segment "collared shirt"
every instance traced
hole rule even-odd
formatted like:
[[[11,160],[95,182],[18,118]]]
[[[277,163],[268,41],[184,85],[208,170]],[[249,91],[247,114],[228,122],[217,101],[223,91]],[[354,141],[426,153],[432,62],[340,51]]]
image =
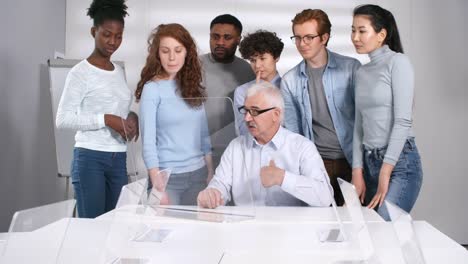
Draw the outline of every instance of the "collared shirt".
[[[349,163],[352,164],[352,147],[355,111],[354,94],[354,75],[360,65],[359,61],[353,58],[347,57],[327,50],[328,56],[328,62],[323,77],[323,84],[327,102],[337,136],[345,156]],[[313,141],[312,118],[312,114],[309,96],[308,82],[308,78],[305,59],[303,61],[286,73],[283,77],[281,84],[281,89],[285,103],[285,118],[284,123],[285,127],[294,132],[300,133]]]
[[[264,145],[260,145],[250,134],[237,137],[229,145],[222,156],[220,165],[216,169],[214,176],[207,188],[215,188],[220,191],[225,202],[233,201],[235,205],[282,206],[300,206],[302,201],[312,206],[330,206],[333,192],[321,158],[313,143],[304,137],[280,127],[271,141]],[[277,167],[285,170],[285,175],[281,186],[264,187],[261,182],[260,173],[261,168],[268,165],[273,159]]]
[[[240,113],[239,114],[238,108],[244,105],[244,103],[248,88],[249,88],[256,83],[256,80],[252,80],[252,81],[245,83],[241,86],[237,87],[234,93],[234,108],[236,127],[238,131],[236,131],[237,136],[238,135],[246,135],[249,133],[244,120],[244,115]],[[281,83],[281,78],[279,74],[276,74],[276,75],[271,81],[272,84],[279,88]]]

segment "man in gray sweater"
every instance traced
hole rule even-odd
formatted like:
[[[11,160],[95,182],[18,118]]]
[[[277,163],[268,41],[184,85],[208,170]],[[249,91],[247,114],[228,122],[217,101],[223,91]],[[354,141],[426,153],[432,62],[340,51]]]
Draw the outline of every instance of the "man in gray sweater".
[[[240,21],[235,17],[229,14],[223,14],[213,19],[210,25],[210,48],[211,52],[200,56],[201,61],[204,73],[204,85],[206,89],[208,97],[217,97],[208,99],[205,105],[213,148],[213,157],[214,165],[216,166],[224,149],[217,151],[215,146],[226,146],[232,139],[236,137],[234,122],[234,111],[232,101],[235,88],[245,83],[255,79],[255,75],[248,63],[235,55],[236,51],[241,39],[242,25]]]

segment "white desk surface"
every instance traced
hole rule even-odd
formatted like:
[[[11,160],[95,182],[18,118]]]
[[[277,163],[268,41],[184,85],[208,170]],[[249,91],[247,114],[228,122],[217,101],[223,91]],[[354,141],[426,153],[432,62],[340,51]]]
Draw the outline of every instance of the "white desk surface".
[[[170,230],[169,234],[161,243],[153,242],[131,242],[120,245],[118,239],[112,241],[112,247],[108,238],[109,231],[118,229],[111,214],[98,219],[65,219],[30,233],[15,233],[10,236],[5,256],[0,259],[0,263],[102,263],[104,256],[110,252],[129,258],[137,256],[150,259],[156,263],[309,263],[334,263],[345,258],[355,257],[357,249],[346,243],[321,243],[318,239],[317,231],[333,224],[334,216],[332,208],[285,208],[263,207],[256,209],[256,219],[235,223],[216,223],[160,217],[134,217],[127,220],[134,226],[142,222],[160,230]],[[465,249],[424,221],[415,221],[415,228],[427,263],[468,263],[468,254]],[[366,219],[379,263],[404,263],[391,223],[384,222],[374,211],[365,209],[363,213]],[[345,221],[345,229],[350,227],[344,208],[339,208],[339,213]]]
[[[256,207],[258,208],[248,207],[224,206],[213,210],[207,209],[200,209],[201,214],[200,218],[207,217],[211,214],[204,214],[204,212],[213,213],[223,213],[227,215],[255,215],[255,223],[272,222],[276,223],[281,222],[328,222],[332,223],[337,221],[336,212],[330,207]],[[157,217],[151,216],[151,219],[157,221],[172,222],[170,221],[179,222],[187,220],[181,219],[185,216],[192,215],[192,220],[197,219],[197,214],[193,213],[199,208],[192,206],[170,206],[169,210],[168,210],[159,214],[162,215],[167,215],[170,217]],[[375,210],[371,210],[365,207],[362,207],[362,212],[365,219],[370,222],[383,222],[384,220],[377,214]],[[342,221],[351,221],[346,207],[337,207],[337,211]],[[110,219],[115,211],[99,216],[98,219]],[[119,211],[135,211],[135,207],[120,208]],[[193,212],[189,212],[171,210],[171,208],[178,209],[186,209]],[[180,218],[169,216],[180,214]],[[217,214],[212,214],[215,219]]]

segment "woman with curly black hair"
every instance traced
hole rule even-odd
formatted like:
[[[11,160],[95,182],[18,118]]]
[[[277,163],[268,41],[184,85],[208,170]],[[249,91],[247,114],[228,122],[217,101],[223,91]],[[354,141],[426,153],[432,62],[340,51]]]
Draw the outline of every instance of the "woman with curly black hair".
[[[258,30],[256,32],[246,35],[240,43],[239,50],[243,58],[249,61],[251,66],[257,77],[256,80],[248,82],[236,88],[234,95],[234,107],[239,110],[243,107],[247,89],[254,84],[263,81],[270,82],[279,88],[281,82],[281,78],[278,73],[276,67],[276,63],[279,61],[284,45],[280,38],[277,37],[275,33],[263,30]],[[236,126],[240,135],[244,135],[248,133],[246,125],[244,121],[244,115],[237,111],[235,111],[235,117]]]
[[[90,56],[73,67],[67,77],[63,93],[59,105],[56,118],[56,124],[58,128],[66,128],[78,130],[75,137],[74,157],[71,170],[72,181],[77,201],[78,217],[93,218],[113,209],[118,199],[121,189],[127,182],[126,155],[126,141],[138,137],[138,119],[134,113],[129,113],[132,95],[126,83],[123,69],[109,59],[119,47],[122,41],[124,26],[124,18],[127,14],[127,7],[124,0],[94,0],[88,10],[87,15],[94,21],[90,31],[95,41],[95,47]]]

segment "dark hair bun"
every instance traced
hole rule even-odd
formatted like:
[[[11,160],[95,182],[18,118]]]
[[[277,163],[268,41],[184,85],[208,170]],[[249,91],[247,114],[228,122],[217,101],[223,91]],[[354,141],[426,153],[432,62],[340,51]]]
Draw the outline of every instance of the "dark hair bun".
[[[88,9],[87,15],[94,21],[94,26],[100,25],[103,21],[108,19],[121,21],[123,24],[124,20],[124,17],[128,15],[127,10],[127,5],[125,4],[125,0],[93,0],[93,1]]]

